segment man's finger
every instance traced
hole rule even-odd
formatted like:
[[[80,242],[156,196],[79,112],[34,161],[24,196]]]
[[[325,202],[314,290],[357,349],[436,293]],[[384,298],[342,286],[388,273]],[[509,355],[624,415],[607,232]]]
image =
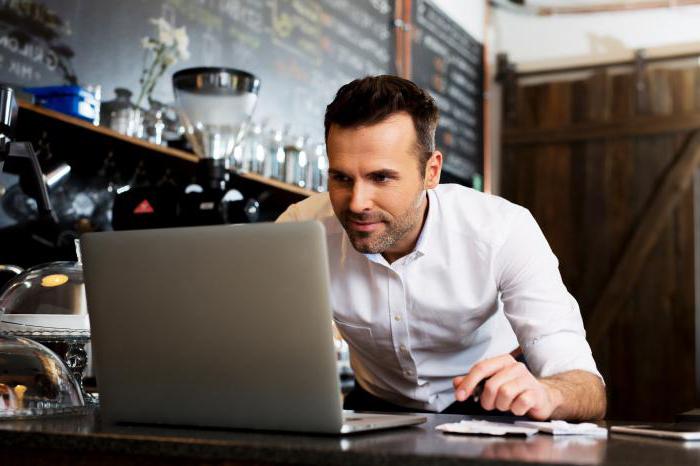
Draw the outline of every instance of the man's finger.
[[[516,362],[510,355],[506,354],[484,360],[474,365],[468,374],[463,378],[461,382],[456,388],[456,397],[458,401],[463,401],[472,394],[477,385],[483,380],[492,376],[505,367],[513,364]]]
[[[515,363],[515,361],[509,354],[505,354],[492,358],[484,360],[474,365],[467,375],[466,374],[456,388],[456,397],[458,401],[464,401],[467,397],[471,395],[474,389],[482,380],[492,376],[502,369]]]
[[[518,379],[522,379],[521,384],[527,383],[529,373],[524,370],[517,362],[502,369],[487,380],[479,400],[481,405],[484,409],[491,410],[495,408],[501,409],[497,403],[500,393],[504,386]],[[520,393],[509,393],[516,388],[512,386],[507,389],[506,395],[512,395],[513,399]]]
[[[511,411],[514,401],[523,393],[532,387],[532,381],[527,377],[520,376],[502,384],[498,389],[495,400],[494,405],[498,410],[504,412]]]
[[[534,390],[525,390],[514,400],[511,406],[511,412],[518,416],[523,416],[535,406],[537,402],[537,396]]]

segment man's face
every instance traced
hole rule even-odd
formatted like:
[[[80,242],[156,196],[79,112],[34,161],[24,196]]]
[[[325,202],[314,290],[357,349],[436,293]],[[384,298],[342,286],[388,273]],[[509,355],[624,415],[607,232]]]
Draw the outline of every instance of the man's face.
[[[327,148],[329,159],[329,178],[328,189],[334,212],[345,229],[354,248],[362,253],[406,254],[415,243],[421,228],[426,202],[425,189],[433,186],[433,181],[419,169],[415,129],[410,115],[404,112],[395,114],[376,125],[348,128],[332,125],[327,138]]]

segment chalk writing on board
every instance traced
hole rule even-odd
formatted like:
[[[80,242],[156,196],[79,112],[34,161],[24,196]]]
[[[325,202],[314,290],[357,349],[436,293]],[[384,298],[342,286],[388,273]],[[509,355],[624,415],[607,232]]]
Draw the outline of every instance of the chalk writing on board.
[[[24,83],[35,83],[47,76],[60,76],[64,82],[75,82],[75,76],[70,61],[73,56],[73,51],[61,42],[62,38],[69,36],[72,32],[69,22],[64,20],[56,13],[44,5],[33,1],[16,1],[2,0],[0,4],[0,63],[8,81]]]
[[[481,114],[482,110],[481,94],[482,82],[482,46],[428,0],[417,0],[413,8],[414,22],[414,30],[412,40],[413,78],[416,83],[428,90],[434,98],[441,114],[436,136],[436,143],[445,156],[443,171],[464,182],[468,182],[473,174],[481,170],[482,160]]]

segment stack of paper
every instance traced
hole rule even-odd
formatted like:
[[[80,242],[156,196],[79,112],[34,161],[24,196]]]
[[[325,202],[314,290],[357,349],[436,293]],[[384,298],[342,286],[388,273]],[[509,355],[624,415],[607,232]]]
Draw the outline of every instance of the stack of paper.
[[[598,436],[607,436],[607,429],[592,423],[569,423],[565,421],[557,420],[546,422],[524,421],[518,421],[514,424],[525,427],[535,428],[542,432],[548,433],[554,435],[575,435]]]
[[[484,435],[501,436],[512,435],[529,436],[538,432],[542,432],[558,436],[561,435],[577,435],[603,437],[607,437],[607,429],[598,426],[592,423],[569,423],[565,421],[552,421],[546,422],[524,421],[518,421],[513,424],[493,422],[482,420],[463,420],[458,423],[449,423],[438,425],[436,429],[446,433],[452,433],[472,435]]]
[[[532,428],[521,426],[517,426],[513,424],[499,423],[481,420],[463,420],[458,423],[447,423],[436,426],[436,429],[448,433],[452,433],[476,435],[486,435],[499,436],[512,435],[527,436],[535,434],[538,430],[537,428]]]

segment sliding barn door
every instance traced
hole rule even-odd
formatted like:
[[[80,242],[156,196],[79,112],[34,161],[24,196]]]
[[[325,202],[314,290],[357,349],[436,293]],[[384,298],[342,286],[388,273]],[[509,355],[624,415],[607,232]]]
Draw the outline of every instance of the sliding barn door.
[[[696,406],[694,364],[694,236],[692,176],[697,159],[698,139],[691,138],[700,126],[700,74],[696,62],[669,62],[635,70],[630,67],[600,69],[568,75],[517,78],[505,100],[502,158],[502,196],[531,209],[559,259],[564,282],[580,304],[596,360],[605,376],[609,395],[609,419],[665,419]]]

